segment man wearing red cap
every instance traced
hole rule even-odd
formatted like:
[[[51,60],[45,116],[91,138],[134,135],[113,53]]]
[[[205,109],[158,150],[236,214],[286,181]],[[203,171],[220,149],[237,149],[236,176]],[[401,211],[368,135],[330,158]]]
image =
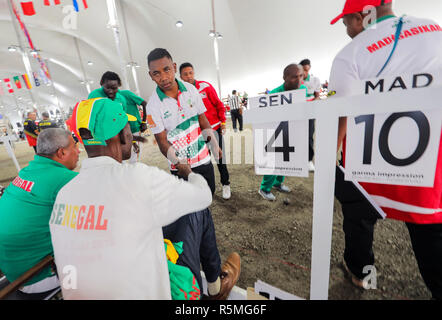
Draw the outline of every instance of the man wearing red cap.
[[[442,74],[442,29],[435,21],[407,16],[397,18],[392,11],[392,0],[347,0],[343,12],[330,23],[333,24],[342,18],[348,35],[354,40],[339,52],[334,61],[330,77],[330,89],[336,91],[336,96],[346,96],[365,93],[357,91],[352,84],[358,81],[378,77],[399,76],[407,73],[418,74],[425,72],[433,74]],[[361,183],[362,186],[388,217],[406,222],[413,248],[421,274],[434,299],[442,299],[442,148],[439,148],[435,180],[433,188],[403,186],[369,183]],[[374,265],[374,255],[372,250],[374,226],[378,218],[377,212],[364,196],[349,182],[344,181],[344,174],[337,168],[336,175],[335,195],[341,203],[344,220],[343,225],[345,236],[344,267],[351,276],[353,284],[364,288],[364,267]],[[345,154],[346,117],[339,120],[338,149],[342,146]],[[441,81],[435,78],[434,82]]]

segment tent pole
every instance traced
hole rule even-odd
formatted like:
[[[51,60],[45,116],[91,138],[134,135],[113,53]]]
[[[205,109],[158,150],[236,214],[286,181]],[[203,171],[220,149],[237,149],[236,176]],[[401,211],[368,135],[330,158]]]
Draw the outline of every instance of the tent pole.
[[[137,75],[136,68],[137,64],[134,61],[132,52],[130,39],[129,37],[125,14],[124,5],[124,1],[119,1],[121,7],[122,15],[122,19],[126,38],[127,42],[129,56],[130,60],[130,64],[132,75],[134,81],[135,87],[135,91],[138,96],[140,96],[140,92]]]
[[[127,76],[126,65],[121,50],[120,39],[119,24],[116,6],[115,0],[106,0],[109,14],[109,21],[108,26],[112,29],[117,52],[119,59],[121,71],[122,81],[123,88],[130,89]]]
[[[83,80],[87,90],[88,94],[89,95],[91,91],[90,87],[89,82],[87,79],[87,77],[86,72],[84,68],[82,59],[77,38],[75,37],[73,37],[77,53],[79,59],[80,67],[82,71],[83,75]]]
[[[221,88],[220,68],[219,63],[219,57],[218,38],[218,33],[216,32],[215,11],[214,0],[212,0],[211,3],[212,14],[212,18],[214,37],[214,47],[215,65],[217,73],[218,88],[219,92],[218,93],[221,100],[222,95]]]
[[[54,83],[53,79],[51,79],[51,84],[53,91],[53,93],[55,97],[57,104],[58,107],[61,113],[63,120],[66,120],[66,117],[65,112],[60,103],[60,99],[58,97],[56,89]],[[50,74],[49,65],[49,60],[46,59],[45,61],[49,72]]]

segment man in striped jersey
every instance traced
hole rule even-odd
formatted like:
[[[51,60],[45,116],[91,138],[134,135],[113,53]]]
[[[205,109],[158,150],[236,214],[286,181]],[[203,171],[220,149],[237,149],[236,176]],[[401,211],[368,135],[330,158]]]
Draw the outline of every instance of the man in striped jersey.
[[[189,166],[194,173],[200,174],[206,179],[213,195],[215,189],[214,171],[206,141],[210,141],[213,154],[218,159],[222,158],[222,151],[219,147],[210,124],[205,115],[206,109],[198,90],[192,85],[186,82],[182,82],[175,78],[177,67],[168,51],[161,48],[156,48],[150,52],[147,58],[150,78],[158,85],[150,98],[146,108],[147,114],[151,115],[154,124],[150,126],[162,154],[167,157],[172,175],[182,176],[183,172],[189,171]],[[217,299],[226,298],[228,293],[238,279],[240,267],[240,256],[233,252],[222,267],[217,247],[213,222],[210,210],[206,209],[182,217],[170,225],[163,227],[163,237],[175,242],[193,243],[198,234],[204,234],[204,238],[199,247],[187,247],[187,255],[200,257],[200,261],[208,282],[208,291],[211,298]],[[199,264],[189,262],[189,266],[192,271],[198,277],[200,269]],[[173,190],[170,190],[172,197],[169,201],[173,201]],[[216,244],[208,247],[208,243]]]
[[[147,114],[151,115],[154,125],[152,129],[161,152],[167,157],[172,174],[178,175],[180,167],[189,165],[193,171],[202,175],[206,178],[213,195],[215,188],[214,171],[206,141],[210,142],[215,158],[222,158],[222,151],[219,147],[210,124],[205,115],[206,109],[198,91],[194,86],[186,82],[182,82],[175,78],[176,66],[167,50],[158,48],[152,51],[148,57],[149,75],[158,86],[150,98],[146,110]]]

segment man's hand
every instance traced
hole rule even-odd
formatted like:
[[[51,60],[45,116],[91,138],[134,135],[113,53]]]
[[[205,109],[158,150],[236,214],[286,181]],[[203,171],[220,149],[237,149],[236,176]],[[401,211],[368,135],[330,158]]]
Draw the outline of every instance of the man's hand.
[[[217,159],[220,163],[221,161],[223,156],[223,152],[221,148],[218,147],[217,149],[217,153],[214,154],[218,154],[218,159]]]
[[[192,171],[190,165],[185,162],[180,162],[175,165],[178,170],[178,174],[179,176],[187,179],[187,178]]]
[[[140,149],[137,143],[133,142],[134,153],[135,152],[137,154],[139,154],[140,150]]]
[[[147,124],[145,123],[141,123],[140,128],[140,130],[143,134],[147,129]]]
[[[148,141],[145,137],[134,135],[133,137],[133,141],[136,142],[146,143]]]
[[[226,131],[226,127],[225,123],[223,124],[222,122],[220,126],[221,132],[221,134],[224,135]]]
[[[347,124],[347,117],[341,117],[339,118],[338,131],[338,139],[337,148],[337,152],[339,151],[341,147],[345,136],[346,136]]]
[[[211,144],[210,148],[212,153],[213,153],[214,157],[217,161],[221,161],[223,155],[223,151],[222,150],[217,143],[216,145],[212,144]]]

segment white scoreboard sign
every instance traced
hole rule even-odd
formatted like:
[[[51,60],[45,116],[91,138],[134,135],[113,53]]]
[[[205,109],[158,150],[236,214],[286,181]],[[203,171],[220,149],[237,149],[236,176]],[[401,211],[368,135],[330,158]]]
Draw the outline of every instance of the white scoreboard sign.
[[[302,120],[300,121],[287,121],[253,124],[255,173],[258,175],[280,175],[289,176],[308,177],[308,120]],[[305,90],[295,90],[279,93],[266,95],[255,97],[249,99],[250,108],[271,108],[276,107],[293,108],[292,104],[306,101],[306,97]]]
[[[433,110],[363,115],[347,118],[346,170],[345,179],[363,182],[369,182],[393,185],[402,185],[426,187],[433,187],[438,156],[439,145],[441,137],[442,115],[442,106]],[[365,95],[376,89],[381,93],[388,90],[390,82],[395,89],[417,90],[422,87],[430,85],[433,80],[433,76],[429,74],[421,74],[417,75],[397,77],[391,80],[379,79],[365,82]],[[392,105],[396,102],[392,100]],[[420,106],[416,106],[417,111]]]

